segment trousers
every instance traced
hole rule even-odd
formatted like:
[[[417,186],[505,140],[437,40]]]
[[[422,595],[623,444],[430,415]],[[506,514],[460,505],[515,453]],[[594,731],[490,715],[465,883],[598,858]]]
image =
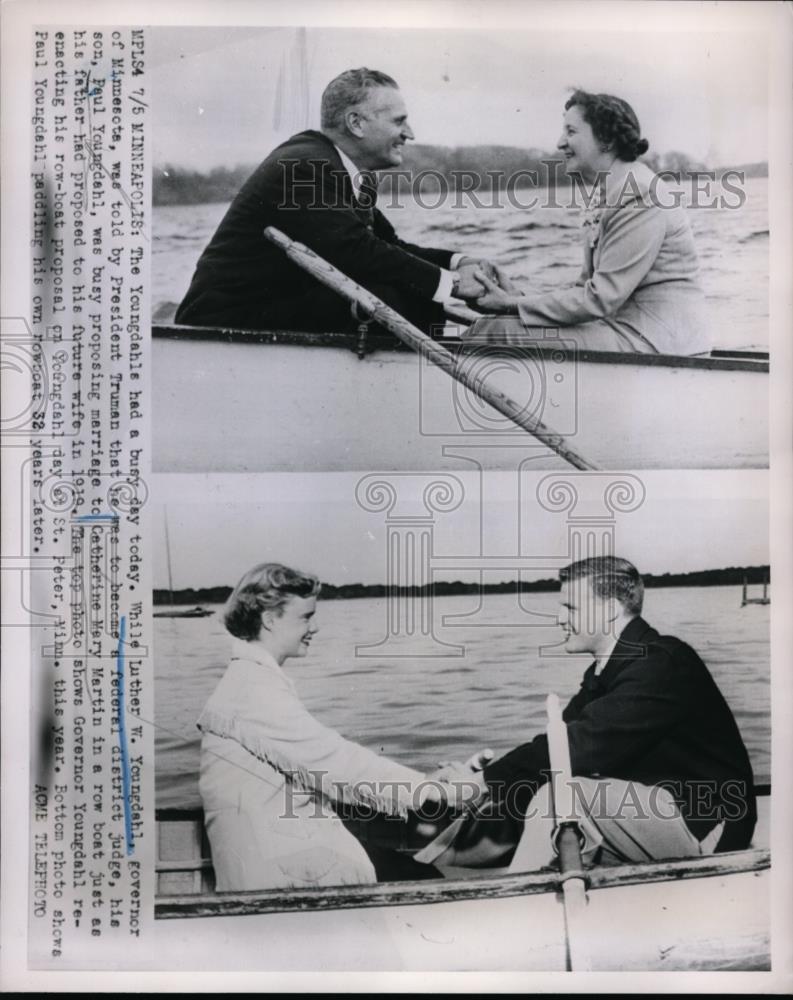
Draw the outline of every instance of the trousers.
[[[635,862],[692,857],[713,853],[723,828],[721,823],[701,842],[690,832],[671,794],[664,788],[611,778],[574,777],[573,781],[577,819],[583,836],[582,857],[584,865],[612,865]],[[509,872],[533,871],[552,864],[556,852],[555,839],[557,830],[551,784],[547,783],[540,788],[530,803],[519,842],[509,866]]]

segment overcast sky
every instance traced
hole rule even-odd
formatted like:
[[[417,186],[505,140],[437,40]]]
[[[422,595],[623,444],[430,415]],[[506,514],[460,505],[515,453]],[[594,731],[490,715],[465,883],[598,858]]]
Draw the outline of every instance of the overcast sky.
[[[249,567],[261,561],[280,561],[319,575],[324,581],[335,584],[385,582],[386,515],[364,511],[355,501],[355,488],[361,474],[326,474],[322,475],[214,476],[158,476],[155,480],[151,533],[155,555],[154,587],[167,587],[163,508],[167,509],[175,588],[234,584]],[[617,515],[615,534],[617,552],[634,561],[642,572],[679,572],[740,565],[760,565],[769,562],[767,472],[742,470],[738,472],[641,472],[647,498],[636,512]],[[438,556],[499,555],[561,556],[567,551],[568,515],[545,511],[535,500],[540,474],[523,477],[522,549],[518,549],[517,478],[514,473],[489,473],[484,482],[484,501],[480,507],[478,480],[470,474],[457,473],[465,493],[456,511],[435,515],[435,552]],[[401,507],[394,513],[422,514],[419,498],[430,474],[390,477],[397,483]],[[590,507],[602,494],[604,477],[578,477],[574,480]],[[438,573],[438,579],[475,579],[455,568]],[[487,578],[492,581],[516,578],[515,572],[494,570]],[[532,579],[556,575],[551,568],[528,575]],[[184,503],[184,497],[202,497],[205,503]]]
[[[390,73],[402,87],[417,142],[456,145],[491,143],[552,150],[559,135],[564,102],[572,85],[617,94],[633,104],[653,152],[679,150],[712,165],[767,159],[767,54],[763,37],[750,31],[674,31],[675,18],[665,20],[666,30],[642,30],[648,5],[622,4],[626,17],[599,20],[610,29],[583,28],[572,6],[569,29],[550,32],[537,16],[535,29],[523,17],[521,27],[508,31],[509,20],[494,13],[485,30],[308,28],[304,36],[295,28],[156,28],[151,31],[150,65],[153,75],[154,161],[198,169],[256,163],[281,139],[305,127],[319,127],[319,99],[326,82],[345,69],[363,64]],[[712,10],[696,23],[719,28]],[[301,64],[306,66],[305,85],[301,81]],[[599,5],[587,8],[594,16]]]

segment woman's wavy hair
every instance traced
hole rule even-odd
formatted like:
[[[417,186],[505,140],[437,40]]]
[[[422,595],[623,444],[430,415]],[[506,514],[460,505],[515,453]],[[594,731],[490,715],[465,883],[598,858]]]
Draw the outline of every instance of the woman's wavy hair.
[[[254,567],[243,576],[227,601],[223,615],[225,627],[232,635],[242,640],[251,641],[258,639],[262,625],[262,614],[267,611],[275,611],[279,616],[287,604],[295,597],[307,598],[318,595],[321,585],[317,577],[306,574],[277,563],[263,563]]]
[[[565,104],[565,111],[574,106],[580,107],[583,119],[591,126],[594,138],[605,147],[611,147],[618,158],[627,162],[632,162],[649,150],[649,142],[641,136],[641,127],[637,116],[631,106],[620,98],[606,94],[593,94],[577,88]]]

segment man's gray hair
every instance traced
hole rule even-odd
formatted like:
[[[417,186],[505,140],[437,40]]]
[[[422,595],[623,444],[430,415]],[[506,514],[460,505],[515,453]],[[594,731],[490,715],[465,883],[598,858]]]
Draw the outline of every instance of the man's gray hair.
[[[613,597],[617,599],[627,612],[635,616],[640,614],[643,606],[644,588],[643,580],[635,566],[627,560],[614,556],[602,556],[588,558],[568,565],[559,571],[559,578],[562,583],[575,579],[588,578],[594,593],[604,599]]]
[[[363,67],[345,71],[332,80],[324,90],[321,100],[321,128],[341,130],[344,125],[344,116],[347,110],[363,102],[372,87],[390,87],[398,90],[398,85],[393,78],[382,72]]]

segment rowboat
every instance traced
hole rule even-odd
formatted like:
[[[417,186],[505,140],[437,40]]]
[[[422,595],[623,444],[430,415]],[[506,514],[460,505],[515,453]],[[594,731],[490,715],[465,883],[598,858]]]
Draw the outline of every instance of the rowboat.
[[[154,462],[157,471],[289,471],[506,469],[567,469],[566,460],[483,401],[478,395],[386,333],[313,332],[176,326],[153,325],[153,400],[156,434]],[[582,351],[556,330],[535,345],[519,348],[464,344],[458,327],[449,327],[442,342],[475,380],[485,380],[517,402],[522,411],[547,423],[574,450],[600,469],[689,468],[756,468],[768,465],[769,357],[758,351],[716,351],[706,358]]]
[[[157,937],[175,944],[188,940],[184,920],[202,917],[200,941],[207,968],[223,967],[270,970],[566,970],[569,956],[560,873],[551,871],[511,874],[493,868],[484,872],[444,869],[442,880],[381,882],[374,885],[226,893],[214,893],[212,865],[200,810],[160,809],[157,814],[156,917],[162,920]],[[594,970],[766,970],[770,968],[770,869],[769,836],[770,788],[758,788],[759,819],[751,849],[690,859],[589,869],[586,908],[580,925]]]

